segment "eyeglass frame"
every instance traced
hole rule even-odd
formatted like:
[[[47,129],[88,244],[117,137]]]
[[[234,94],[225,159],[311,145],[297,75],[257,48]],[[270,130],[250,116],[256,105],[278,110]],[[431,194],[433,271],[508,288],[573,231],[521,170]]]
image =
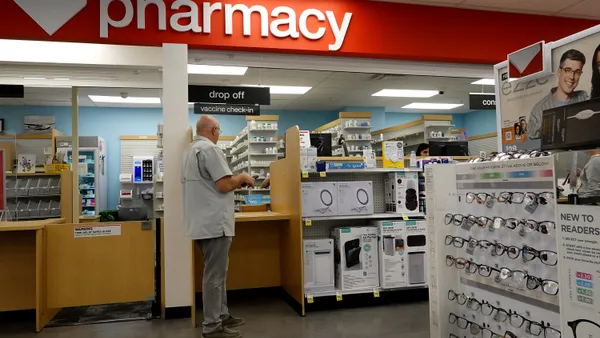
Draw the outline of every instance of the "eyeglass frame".
[[[572,330],[574,338],[578,338],[577,336],[576,329],[579,324],[583,322],[589,323],[592,324],[600,329],[600,324],[597,323],[593,321],[586,319],[578,319],[578,320],[567,322],[567,324]]]

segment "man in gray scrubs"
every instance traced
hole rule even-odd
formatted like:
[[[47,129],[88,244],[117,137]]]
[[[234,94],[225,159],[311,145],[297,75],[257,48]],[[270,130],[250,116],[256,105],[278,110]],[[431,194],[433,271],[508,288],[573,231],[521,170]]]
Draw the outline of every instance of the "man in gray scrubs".
[[[203,288],[203,338],[238,338],[243,335],[236,328],[244,324],[244,320],[230,315],[227,307],[226,278],[228,267],[228,255],[234,232],[234,191],[244,186],[254,186],[254,179],[247,174],[233,175],[220,148],[216,146],[220,133],[220,124],[213,116],[201,116],[196,125],[197,139],[187,147],[183,155],[182,175],[184,206],[184,218],[187,235],[192,238],[203,253],[204,261]]]

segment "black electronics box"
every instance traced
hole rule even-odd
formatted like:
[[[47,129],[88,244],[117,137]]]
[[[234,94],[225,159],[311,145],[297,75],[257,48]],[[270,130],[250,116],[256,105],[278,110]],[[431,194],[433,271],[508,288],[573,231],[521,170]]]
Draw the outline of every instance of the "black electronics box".
[[[599,130],[600,122],[600,97],[592,100],[582,102],[560,107],[547,110],[543,112],[541,135],[541,150],[548,150],[561,149],[570,150],[587,149],[596,147],[600,147],[600,134]]]

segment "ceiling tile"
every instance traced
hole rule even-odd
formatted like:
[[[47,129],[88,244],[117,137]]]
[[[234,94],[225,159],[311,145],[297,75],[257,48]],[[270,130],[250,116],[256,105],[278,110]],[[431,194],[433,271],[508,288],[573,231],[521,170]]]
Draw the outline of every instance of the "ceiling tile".
[[[576,4],[561,11],[560,14],[566,15],[579,16],[591,18],[600,18],[600,2],[597,0],[585,0]]]
[[[495,0],[466,0],[458,6],[461,7],[465,7],[477,9],[489,9],[507,11],[532,11],[536,13],[555,13],[581,1],[582,0],[501,0],[503,1]]]

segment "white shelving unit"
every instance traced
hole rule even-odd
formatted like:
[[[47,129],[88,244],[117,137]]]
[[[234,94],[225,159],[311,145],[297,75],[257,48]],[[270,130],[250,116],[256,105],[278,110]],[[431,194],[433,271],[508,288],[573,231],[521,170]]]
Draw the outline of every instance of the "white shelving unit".
[[[233,173],[237,174],[245,172],[256,178],[257,187],[269,176],[270,167],[270,163],[279,159],[278,155],[279,151],[278,124],[279,116],[275,115],[264,115],[262,116],[250,116],[246,117],[247,124],[234,139],[229,146],[229,153],[231,154],[230,163]],[[259,194],[268,195],[271,191],[267,189],[240,189],[235,191],[236,197],[236,210],[243,201],[243,196],[247,194]]]
[[[343,151],[342,146],[338,145],[338,140],[343,134],[346,144],[350,156],[358,155],[362,155],[363,150],[372,149],[371,121],[372,113],[363,113],[341,112],[337,120],[313,130],[314,133],[328,133],[332,134],[332,140],[333,156],[343,156]]]

